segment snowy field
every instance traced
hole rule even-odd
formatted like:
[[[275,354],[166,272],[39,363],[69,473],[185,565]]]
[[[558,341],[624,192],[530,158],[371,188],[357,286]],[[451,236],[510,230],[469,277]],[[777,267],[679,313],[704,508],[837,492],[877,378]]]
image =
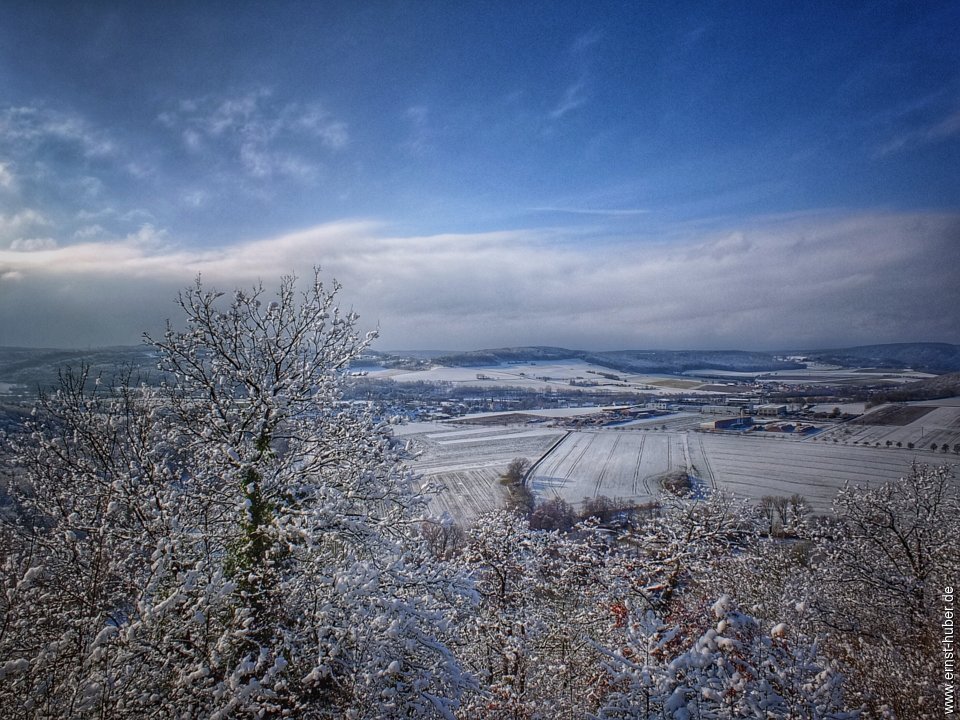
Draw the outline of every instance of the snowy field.
[[[801,369],[752,372],[699,369],[690,370],[682,373],[687,376],[706,378],[728,378],[732,380],[741,380],[755,378],[762,380],[774,380],[781,383],[790,384],[856,384],[871,383],[880,380],[901,383],[934,377],[932,374],[908,370],[899,371],[893,370],[853,369],[846,367],[809,362],[807,368]]]
[[[679,391],[701,392],[696,389],[707,383],[703,380],[667,375],[630,374],[575,359],[560,361],[534,361],[519,363],[503,363],[487,366],[452,367],[436,366],[429,369],[412,371],[392,369],[370,371],[369,376],[373,378],[389,378],[397,382],[444,382],[481,387],[512,387],[543,391],[550,388],[569,390],[571,381],[578,383],[590,383],[591,388],[613,392],[642,391],[651,394],[673,394]],[[703,390],[701,394],[716,394]]]
[[[585,498],[601,495],[644,502],[655,497],[660,489],[658,479],[668,472],[684,468],[702,481],[705,488],[725,488],[737,495],[755,500],[767,495],[791,495],[797,493],[806,497],[816,512],[827,512],[836,491],[846,483],[853,485],[874,485],[904,476],[915,459],[921,462],[958,461],[956,456],[945,457],[926,451],[845,445],[754,434],[739,435],[714,433],[649,431],[623,432],[573,432],[538,464],[531,476],[533,490],[542,497],[558,496],[576,505]]]
[[[593,432],[572,432],[560,443],[531,472],[531,485],[536,495],[542,498],[553,496],[560,497],[576,505],[586,498],[602,495],[613,498],[630,498],[641,502],[655,498],[659,492],[658,477],[669,471],[689,466],[689,454],[686,444],[687,434],[636,431],[632,432],[597,431]]]
[[[847,483],[854,486],[874,486],[906,475],[913,461],[927,462],[931,460],[922,453],[899,449],[848,446],[759,436],[732,436],[697,433],[701,444],[705,473],[714,486],[726,488],[740,496],[757,499],[765,495],[787,496],[797,493],[807,498],[816,513],[827,513],[837,490]]]
[[[886,448],[888,442],[896,448],[898,442],[903,448],[912,442],[915,449],[929,451],[932,444],[940,448],[948,446],[948,457],[960,460],[952,450],[955,445],[960,444],[960,398],[914,402],[904,405],[886,405],[875,408],[856,420],[838,425],[822,437],[821,441],[836,441],[841,444],[876,445]]]
[[[412,467],[428,482],[441,485],[445,488],[431,501],[430,511],[437,515],[447,514],[465,526],[480,513],[502,506],[506,496],[505,490],[499,483],[499,479],[514,458],[526,458],[533,462],[547,452],[552,445],[564,436],[564,430],[524,425],[506,427],[495,425],[484,427],[451,424],[420,423],[400,427],[405,430],[404,439],[412,442],[413,449],[419,454]]]
[[[431,503],[433,513],[446,513],[465,525],[480,513],[501,505],[507,495],[498,480],[512,459],[520,457],[535,463],[530,475],[531,488],[539,498],[560,497],[577,506],[587,498],[601,495],[645,503],[660,493],[660,482],[667,473],[684,468],[701,481],[701,489],[725,488],[742,497],[757,500],[766,495],[804,495],[817,513],[828,512],[837,490],[845,484],[871,486],[907,475],[912,462],[960,464],[960,458],[952,449],[960,441],[960,403],[952,399],[877,408],[856,422],[842,423],[825,432],[806,438],[762,433],[735,434],[698,432],[699,414],[682,414],[598,429],[572,431],[530,423],[476,425],[464,423],[419,423],[397,427],[397,435],[407,440],[419,454],[413,465],[426,481],[446,487]],[[598,412],[601,408],[583,408],[560,411],[531,412],[524,415],[554,416]],[[906,447],[906,442],[916,442],[913,450]],[[937,443],[938,451],[930,450],[930,443]],[[939,449],[946,443],[947,454]]]
[[[840,410],[841,413],[858,415],[863,414],[866,410],[866,403],[862,402],[852,402],[848,403],[829,403],[815,404],[810,410],[815,413],[831,413],[835,408]]]
[[[882,381],[890,383],[905,383],[935,377],[934,375],[910,370],[899,371],[895,370],[878,370],[823,367],[810,367],[800,370],[785,370],[766,372],[757,375],[758,380],[773,380],[786,384],[810,384],[855,385],[873,384]]]

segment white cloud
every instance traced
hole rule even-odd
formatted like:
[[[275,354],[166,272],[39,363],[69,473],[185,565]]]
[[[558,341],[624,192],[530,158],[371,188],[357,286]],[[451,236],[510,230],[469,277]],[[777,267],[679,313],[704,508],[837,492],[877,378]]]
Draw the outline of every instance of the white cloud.
[[[960,341],[960,286],[957,237],[960,220],[956,215],[879,213],[766,219],[672,243],[613,240],[580,241],[568,232],[523,230],[492,233],[397,237],[371,222],[339,222],[228,247],[197,249],[179,247],[152,226],[116,242],[87,242],[32,252],[0,251],[0,272],[17,272],[24,293],[54,286],[95,289],[108,287],[113,316],[129,305],[129,316],[114,320],[104,335],[126,329],[132,342],[137,330],[161,319],[143,313],[163,313],[176,291],[199,273],[209,283],[225,289],[262,279],[267,283],[293,271],[306,275],[314,264],[344,283],[344,302],[354,305],[367,327],[382,326],[382,347],[475,347],[525,343],[604,348],[655,347],[802,347],[845,343],[918,340]],[[44,322],[37,318],[5,319],[20,328]]]
[[[116,208],[108,207],[97,210],[80,209],[76,214],[76,219],[82,221],[88,221],[117,215]]]
[[[148,223],[143,225],[136,231],[128,234],[124,241],[141,247],[148,251],[152,248],[156,247],[159,249],[158,243],[165,240],[168,236],[167,230],[157,228],[153,225]]]
[[[86,240],[107,235],[105,230],[100,224],[94,224],[92,225],[86,225],[76,230],[73,235],[74,239]]]
[[[118,216],[120,220],[130,223],[151,224],[155,224],[156,220],[152,212],[142,208],[132,208]]]
[[[124,166],[124,168],[129,175],[138,179],[143,179],[149,177],[154,174],[155,168],[142,162],[136,161],[129,161]]]
[[[611,209],[556,206],[537,206],[529,209],[534,212],[561,213],[580,215],[591,215],[613,217],[624,217],[648,214],[650,210],[641,208],[629,208]]]
[[[268,89],[260,88],[241,96],[224,98],[210,97],[181,101],[176,110],[164,112],[158,117],[164,125],[178,132],[186,148],[194,154],[221,155],[239,164],[250,177],[262,180],[278,177],[312,181],[316,174],[316,150],[340,151],[350,143],[348,126],[318,104],[276,103]],[[290,150],[296,145],[297,153]]]
[[[577,37],[570,48],[573,53],[581,53],[600,42],[604,37],[604,33],[600,30],[595,28]]]
[[[189,191],[181,195],[181,201],[186,205],[193,208],[200,208],[207,204],[211,199],[211,193],[202,189],[198,189],[196,190]]]
[[[588,51],[602,40],[604,36],[601,30],[595,28],[582,34],[575,39],[570,48],[574,63],[579,69],[579,79],[566,87],[561,99],[548,114],[551,120],[557,120],[587,103],[586,94],[589,62]]]
[[[105,133],[93,127],[82,117],[73,113],[58,111],[43,107],[20,106],[6,108],[0,111],[0,141],[21,146],[25,144],[34,146],[46,143],[62,143],[76,148],[85,158],[101,158],[117,155],[117,146]]]
[[[932,123],[919,128],[903,132],[889,139],[875,151],[874,156],[879,158],[908,149],[920,147],[946,140],[960,134],[960,110],[956,110]]]
[[[203,145],[201,134],[197,131],[191,128],[187,128],[182,134],[183,142],[188,149],[192,151],[197,151],[201,149]]]
[[[581,80],[568,86],[565,91],[563,97],[558,104],[549,114],[550,118],[555,120],[561,118],[568,113],[580,107],[585,103],[587,98],[584,94],[585,86],[585,82]]]
[[[27,208],[10,215],[0,214],[0,243],[12,241],[14,238],[22,236],[26,233],[34,232],[42,228],[48,227],[50,223],[47,218],[35,210]]]
[[[428,107],[421,105],[408,107],[402,116],[409,126],[409,132],[407,137],[401,145],[401,149],[413,155],[420,155],[430,147],[432,135],[429,122],[430,113]]]
[[[957,110],[933,125],[927,130],[926,135],[927,139],[932,140],[949,137],[960,134],[960,110]]]
[[[13,174],[9,169],[8,165],[4,163],[0,163],[0,187],[7,189],[14,187],[15,183],[15,179]]]
[[[44,238],[18,238],[12,241],[10,245],[10,250],[17,251],[24,251],[29,252],[41,250],[50,250],[57,247],[57,242],[52,238],[46,237]]]
[[[349,141],[349,135],[346,123],[335,119],[318,105],[309,105],[303,108],[290,104],[281,115],[287,115],[280,123],[280,129],[300,130],[321,140],[322,144],[332,150],[339,150],[345,147]]]
[[[81,192],[86,198],[91,199],[98,197],[103,192],[104,186],[103,182],[98,178],[91,176],[84,176],[77,181]]]

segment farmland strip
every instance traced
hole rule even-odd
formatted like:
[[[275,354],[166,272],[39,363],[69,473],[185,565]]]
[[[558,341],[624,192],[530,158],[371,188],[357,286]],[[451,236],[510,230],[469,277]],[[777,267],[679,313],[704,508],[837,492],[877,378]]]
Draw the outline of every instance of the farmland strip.
[[[594,492],[594,497],[598,496],[604,478],[611,461],[615,454],[618,446],[622,437],[618,435],[615,438],[614,442],[600,471],[598,474]]]
[[[584,437],[588,437],[589,439],[586,443],[585,447],[582,449],[580,453],[571,465],[569,474],[572,478],[575,474],[577,465],[581,462],[590,446],[592,445],[596,438],[595,434],[584,433]]]
[[[708,478],[707,478],[713,490],[716,490],[717,486],[715,474],[714,474],[709,457],[704,447],[702,436],[698,436],[698,439],[705,468]]]
[[[567,431],[543,453],[541,455],[532,465],[525,475],[524,480],[526,485],[526,481],[533,477],[538,470],[540,466],[546,459],[553,452],[570,436],[571,432]]]
[[[646,435],[641,436],[640,446],[638,449],[632,484],[632,490],[635,495],[639,493],[639,485],[641,481],[640,476],[640,470],[644,445],[646,439]],[[644,477],[643,482],[645,490],[648,495],[650,494],[650,489]]]

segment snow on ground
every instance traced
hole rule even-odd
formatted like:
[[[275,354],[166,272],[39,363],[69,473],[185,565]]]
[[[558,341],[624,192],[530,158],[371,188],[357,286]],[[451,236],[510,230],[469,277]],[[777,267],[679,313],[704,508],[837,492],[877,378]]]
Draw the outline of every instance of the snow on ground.
[[[956,397],[933,400],[921,401],[915,401],[907,404],[914,405],[923,405],[941,407],[960,407],[960,396]]]
[[[573,504],[578,504],[585,498],[603,495],[612,498],[628,498],[641,502],[655,498],[660,490],[655,478],[666,472],[688,464],[684,435],[661,432],[598,432],[571,432],[553,451],[536,466],[531,474],[531,486],[537,495],[561,497]]]
[[[428,434],[431,436],[477,434],[490,433],[506,425],[517,425],[513,421],[518,415],[548,418],[563,418],[594,415],[610,409],[620,408],[625,406],[610,406],[593,406],[517,411],[513,410],[479,413],[473,413],[462,418],[464,423],[480,419],[494,420],[499,417],[504,418],[505,422],[501,425],[492,424],[488,427],[469,426],[466,430],[463,425],[458,425],[456,420],[440,422],[429,421],[417,422],[406,422],[392,427],[393,436],[406,437],[414,435]]]
[[[873,369],[869,368],[853,369],[839,366],[815,363],[809,363],[807,368],[753,372],[701,369],[690,370],[682,373],[687,376],[711,378],[748,379],[771,380],[787,384],[859,384],[875,382],[881,380],[900,383],[909,382],[935,376],[930,374],[911,370]]]
[[[934,375],[910,370],[884,370],[839,368],[832,366],[813,366],[806,369],[794,370],[782,370],[759,373],[757,377],[761,380],[773,380],[787,384],[869,384],[881,381],[903,383],[934,377]]]
[[[938,461],[932,454],[893,448],[857,447],[752,434],[644,431],[619,433],[602,431],[570,433],[532,472],[532,486],[537,494],[559,496],[576,505],[585,498],[599,495],[644,501],[651,499],[659,492],[658,476],[683,467],[710,487],[727,489],[740,496],[756,500],[766,495],[791,495],[797,493],[806,497],[816,512],[828,512],[836,491],[846,483],[853,485],[874,485],[906,475],[914,459],[927,462]]]
[[[702,394],[717,394],[709,391],[700,391],[696,389],[706,381],[663,374],[629,374],[576,359],[561,361],[534,361],[519,363],[501,363],[496,365],[459,367],[436,366],[422,370],[382,369],[369,371],[368,376],[374,378],[389,378],[397,382],[447,382],[480,387],[505,387],[533,389],[542,391],[550,388],[568,390],[572,381],[579,383],[590,383],[591,389],[610,392],[641,391],[655,395],[672,394],[681,391]]]
[[[433,431],[439,432],[440,431],[448,430],[450,426],[437,422],[428,422],[413,422],[397,424],[391,427],[391,433],[397,438],[423,434]]]
[[[685,468],[708,488],[725,488],[740,496],[757,501],[765,495],[804,495],[816,513],[829,513],[832,500],[842,485],[873,486],[907,475],[913,462],[960,464],[953,448],[960,440],[960,398],[873,408],[885,425],[841,423],[824,432],[808,437],[766,433],[707,433],[696,430],[703,417],[695,413],[684,413],[599,429],[569,430],[524,424],[475,426],[453,422],[412,424],[399,427],[422,453],[412,467],[428,480],[442,483],[447,489],[430,503],[433,513],[447,513],[466,525],[479,513],[503,504],[505,492],[498,480],[511,460],[520,456],[536,463],[530,474],[531,487],[539,498],[560,497],[577,506],[586,498],[600,495],[642,502],[657,498],[663,474]],[[523,414],[551,416],[599,412],[602,408],[573,408],[562,411],[531,411]]]
[[[542,428],[544,429],[535,429],[489,435],[481,437],[472,437],[438,440],[438,444],[442,446],[457,445],[468,443],[495,443],[501,441],[512,441],[518,438],[535,437],[555,437],[557,433],[554,429]]]
[[[952,450],[955,445],[960,444],[960,397],[944,400],[924,401],[900,405],[890,404],[871,409],[869,413],[851,422],[842,423],[823,435],[822,440],[850,445],[878,445],[885,447],[888,442],[896,448],[898,442],[905,448],[911,442],[916,450],[930,450],[931,443],[940,448],[946,444],[948,448],[948,457],[954,460],[960,459]]]
[[[895,480],[908,474],[911,464],[917,457],[917,453],[893,448],[857,447],[753,435],[739,437],[715,434],[702,434],[703,452],[708,459],[710,470],[717,487],[724,487],[741,496],[757,500],[765,495],[789,496],[796,493],[805,496],[816,513],[829,512],[831,503],[837,491],[846,483],[855,486],[875,486],[889,480]]]
[[[668,415],[626,421],[608,426],[612,429],[627,429],[660,428],[664,427],[668,430],[685,430],[698,428],[700,424],[708,419],[716,419],[715,417],[711,418],[699,413],[685,412],[675,412]]]
[[[493,419],[499,417],[507,418],[518,415],[548,418],[560,418],[585,416],[602,413],[607,410],[624,408],[630,406],[618,405],[606,405],[602,406],[592,406],[557,408],[549,409],[496,411],[477,413],[472,413],[462,418],[465,422],[480,419]]]
[[[467,525],[480,513],[502,506],[507,493],[498,481],[514,458],[525,458],[533,462],[543,455],[566,432],[560,429],[536,428],[522,425],[507,427],[496,425],[481,428],[432,423],[419,423],[401,427],[421,429],[421,433],[404,435],[405,439],[411,441],[419,455],[410,466],[428,482],[444,486],[444,490],[430,501],[430,509],[433,514],[440,515],[447,514],[462,524]]]
[[[468,436],[469,442],[455,444],[425,435],[411,436],[424,452],[412,466],[428,480],[444,484],[447,490],[430,504],[434,513],[447,513],[466,525],[479,513],[501,505],[506,496],[498,480],[511,460],[520,456],[537,462],[530,475],[531,488],[540,499],[559,496],[578,507],[585,498],[603,495],[642,503],[657,498],[663,474],[685,468],[707,488],[724,488],[740,496],[756,501],[766,495],[804,495],[816,513],[829,513],[832,500],[842,485],[871,486],[905,476],[914,460],[925,463],[960,462],[956,456],[930,450],[834,443],[826,439],[803,439],[754,433],[734,434],[635,428],[582,431],[542,431],[532,434],[520,427],[511,432],[501,427],[495,434]]]
[[[812,412],[819,413],[832,413],[835,408],[839,408],[840,412],[844,414],[859,415],[864,413],[866,409],[866,403],[862,402],[856,402],[852,403],[829,403],[817,404],[812,407]]]

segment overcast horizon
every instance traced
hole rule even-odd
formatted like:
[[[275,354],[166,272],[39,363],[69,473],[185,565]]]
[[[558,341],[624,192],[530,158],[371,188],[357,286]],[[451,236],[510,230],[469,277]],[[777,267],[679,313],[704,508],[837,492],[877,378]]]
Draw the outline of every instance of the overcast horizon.
[[[6,3],[0,15],[0,346],[84,348],[136,344],[176,317],[175,294],[198,276],[223,291],[321,267],[324,278],[342,282],[343,303],[359,312],[361,329],[381,328],[375,348],[438,348],[452,351],[528,345],[589,349],[817,349],[892,342],[960,342],[960,42],[960,5],[954,2],[745,3],[737,13],[713,3],[543,2],[477,4],[396,2],[132,4]]]

